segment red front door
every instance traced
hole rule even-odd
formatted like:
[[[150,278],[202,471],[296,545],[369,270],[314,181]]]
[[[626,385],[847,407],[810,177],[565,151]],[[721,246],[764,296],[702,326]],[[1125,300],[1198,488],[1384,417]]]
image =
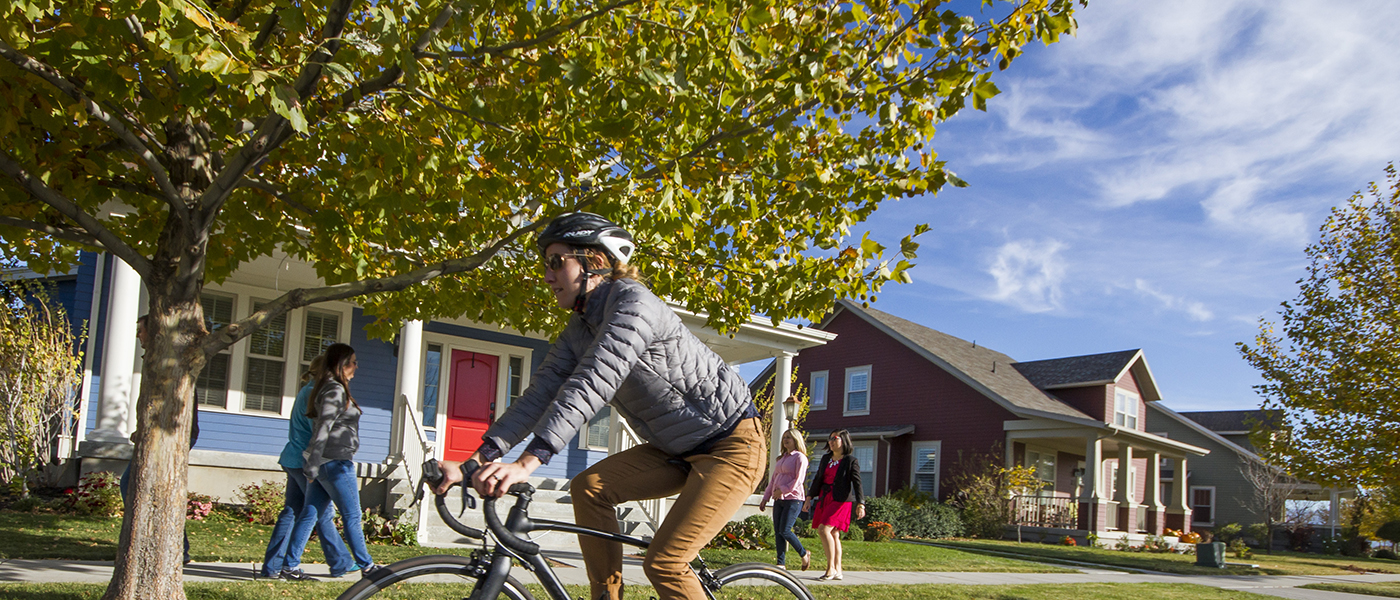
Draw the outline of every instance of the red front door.
[[[498,356],[458,350],[453,350],[451,354],[449,400],[446,421],[446,433],[444,445],[444,459],[465,462],[480,445],[482,435],[493,420],[496,395]]]

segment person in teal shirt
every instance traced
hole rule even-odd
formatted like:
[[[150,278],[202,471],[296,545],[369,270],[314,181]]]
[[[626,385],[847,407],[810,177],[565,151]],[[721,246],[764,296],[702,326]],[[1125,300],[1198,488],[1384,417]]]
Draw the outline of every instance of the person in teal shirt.
[[[302,378],[303,387],[299,390],[292,408],[287,442],[279,458],[279,464],[288,475],[284,506],[279,515],[266,551],[264,563],[258,575],[268,578],[279,578],[296,581],[312,579],[299,568],[287,569],[286,564],[300,564],[300,558],[305,549],[304,545],[294,547],[291,534],[297,517],[305,508],[308,482],[303,472],[303,453],[311,437],[312,421],[306,414],[307,404],[320,372],[324,369],[324,354],[314,358],[308,371]],[[316,528],[332,577],[339,577],[358,567],[335,526],[333,512],[327,508],[320,510]]]

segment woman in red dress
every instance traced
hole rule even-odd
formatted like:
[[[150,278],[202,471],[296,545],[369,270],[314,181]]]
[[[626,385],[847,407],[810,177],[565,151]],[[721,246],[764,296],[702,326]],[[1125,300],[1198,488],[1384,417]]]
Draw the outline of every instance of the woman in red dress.
[[[824,455],[815,474],[805,508],[815,501],[813,512],[813,524],[816,528],[827,558],[827,568],[825,573],[816,579],[823,581],[843,579],[841,534],[848,531],[852,518],[853,504],[856,519],[864,518],[865,514],[859,464],[854,456],[848,431],[843,429],[831,433],[828,442],[829,452]]]

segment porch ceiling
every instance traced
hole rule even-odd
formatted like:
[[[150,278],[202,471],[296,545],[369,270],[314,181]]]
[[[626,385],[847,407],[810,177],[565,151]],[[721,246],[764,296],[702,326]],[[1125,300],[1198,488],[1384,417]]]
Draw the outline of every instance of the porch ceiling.
[[[1122,446],[1129,446],[1137,450],[1155,451],[1168,458],[1184,458],[1209,454],[1209,450],[1156,435],[1104,423],[1101,427],[1072,424],[1044,419],[1021,419],[1004,421],[1003,427],[1009,441],[1027,443],[1075,454],[1083,454],[1090,439],[1102,440],[1104,452],[1117,452]]]

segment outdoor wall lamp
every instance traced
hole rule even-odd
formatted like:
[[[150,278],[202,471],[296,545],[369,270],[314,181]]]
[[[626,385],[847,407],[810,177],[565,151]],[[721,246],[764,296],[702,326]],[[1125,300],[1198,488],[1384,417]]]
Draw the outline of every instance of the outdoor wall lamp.
[[[800,403],[795,395],[790,395],[783,403],[783,410],[787,420],[790,422],[794,419],[797,414]]]

